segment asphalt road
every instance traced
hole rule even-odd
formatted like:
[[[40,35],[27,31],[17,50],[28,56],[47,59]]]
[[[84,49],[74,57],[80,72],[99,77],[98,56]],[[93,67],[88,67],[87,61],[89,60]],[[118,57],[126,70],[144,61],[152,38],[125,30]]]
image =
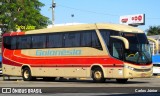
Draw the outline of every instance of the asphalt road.
[[[43,79],[39,78],[35,81],[23,81],[21,77],[12,77],[9,79],[5,77],[5,79],[4,81],[2,77],[0,77],[0,87],[160,87],[160,77],[156,76],[155,78],[155,76],[151,78],[143,78],[129,79],[127,83],[123,84],[117,83],[116,80],[112,79],[110,80],[106,80],[106,82],[104,83],[92,83],[94,82],[90,79],[83,79],[83,78],[76,80],[68,80],[60,79],[62,80],[57,79],[54,81],[50,80],[52,81],[44,81]]]
[[[13,96],[13,92],[15,96],[16,95],[19,94],[27,96],[28,94],[22,94],[22,90],[24,93],[27,92],[34,93],[42,93],[41,95],[48,95],[53,96],[53,94],[57,96],[95,96],[99,95],[97,96],[115,95],[113,96],[120,95],[135,96],[135,94],[141,95],[148,96],[160,96],[160,77],[156,76],[158,77],[146,78],[141,78],[133,79],[129,79],[127,83],[123,84],[117,83],[116,80],[106,80],[106,82],[104,83],[93,83],[91,79],[86,79],[80,80],[82,79],[74,80],[60,80],[56,79],[55,81],[44,81],[43,79],[39,78],[38,80],[34,81],[23,81],[22,78],[18,77],[12,77],[9,79],[3,80],[2,76],[1,78],[0,76],[0,88],[1,88],[0,92],[2,92],[2,88],[10,88]],[[34,95],[38,95],[40,94],[31,94]],[[33,90],[34,89],[36,89],[36,92]],[[1,95],[5,95],[4,93],[2,94],[0,94]],[[33,91],[31,92],[30,92],[31,90]],[[16,91],[19,90],[21,91]],[[8,93],[7,96],[9,95]]]

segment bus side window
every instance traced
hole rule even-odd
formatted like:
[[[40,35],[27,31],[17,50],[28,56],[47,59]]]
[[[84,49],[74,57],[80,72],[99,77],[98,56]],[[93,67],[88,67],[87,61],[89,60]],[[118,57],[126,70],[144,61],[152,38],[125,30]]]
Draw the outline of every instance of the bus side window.
[[[95,30],[87,30],[83,32],[82,31],[81,38],[81,47],[90,47],[102,50],[102,46],[101,45],[98,37]]]
[[[64,44],[65,47],[79,47],[80,45],[80,33],[74,32],[75,33],[71,32],[69,33],[65,33],[65,37]]]
[[[16,37],[12,37],[11,40],[11,49],[16,49],[17,48],[16,45]]]
[[[92,41],[91,36],[92,38],[91,32],[87,31],[83,32],[82,31],[81,40],[81,46],[84,47],[91,47],[92,45]]]
[[[11,49],[11,37],[4,37],[3,42],[4,48]]]
[[[121,59],[122,57],[121,55],[122,53],[121,47],[122,49],[121,44],[117,43],[113,43],[113,57],[115,57]]]
[[[48,36],[47,47],[50,48],[59,48],[63,46],[63,33],[52,33],[54,34],[49,34]]]
[[[28,49],[31,48],[31,37],[28,36],[19,36],[19,37],[17,37],[17,49]],[[14,43],[14,42],[13,43]],[[14,45],[14,44],[13,44]],[[16,44],[15,45],[16,45]]]
[[[96,33],[97,32],[92,32],[92,47],[95,48],[102,50],[102,46],[101,45],[98,37]]]
[[[108,30],[100,30],[102,36],[107,46],[109,47],[109,44],[110,40],[109,42],[110,36],[110,31]]]
[[[110,50],[111,55],[116,58],[122,60],[123,58],[123,50],[124,46],[122,41],[112,38],[111,41],[111,46],[112,46]]]
[[[46,46],[46,35],[33,35],[32,38],[32,48],[45,48]]]

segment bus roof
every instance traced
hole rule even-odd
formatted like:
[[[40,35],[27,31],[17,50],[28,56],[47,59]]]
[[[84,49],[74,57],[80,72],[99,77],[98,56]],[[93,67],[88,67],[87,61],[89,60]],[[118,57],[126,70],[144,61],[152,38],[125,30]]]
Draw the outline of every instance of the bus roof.
[[[40,29],[36,30],[26,31],[25,34],[35,34],[44,33],[59,32],[75,31],[82,30],[89,30],[102,29],[106,29],[120,31],[127,32],[142,33],[143,33],[143,31],[137,28],[130,26],[119,24],[99,23],[95,23],[97,24],[84,24],[70,25],[58,26],[54,26],[51,28]]]

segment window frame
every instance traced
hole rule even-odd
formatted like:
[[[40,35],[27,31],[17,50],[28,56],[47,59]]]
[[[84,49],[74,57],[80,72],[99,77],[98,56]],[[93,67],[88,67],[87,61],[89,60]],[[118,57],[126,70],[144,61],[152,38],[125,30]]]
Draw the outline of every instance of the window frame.
[[[25,49],[37,49],[52,48],[69,48],[84,47],[90,47],[95,48],[99,50],[103,50],[100,40],[96,31],[97,30],[78,30],[80,31],[75,31],[59,32],[50,33],[34,34],[23,35],[13,36],[4,36],[3,39],[8,38],[10,38],[9,42],[10,41],[9,45],[10,43],[10,47],[6,47],[5,42],[3,42],[5,48],[7,48],[13,50]],[[65,34],[71,34],[73,33],[81,35],[79,37],[80,39],[78,43],[79,46],[65,46]],[[49,37],[50,35],[54,35],[55,34],[62,34],[62,39],[63,37],[62,42],[62,46],[60,47],[50,47],[46,44],[49,42]],[[18,37],[22,37],[20,36],[25,37],[29,37],[31,38],[30,47],[31,48],[18,48],[17,39]],[[40,48],[36,47],[36,48],[35,47],[33,48],[33,41],[32,41],[34,36],[45,36],[45,46],[44,48]],[[89,32],[91,36],[90,36],[91,38],[91,45],[89,46],[82,46],[82,36],[87,32]],[[97,40],[99,44],[98,45],[100,46],[96,47],[98,46],[92,46],[95,44],[92,44],[93,42],[93,35],[95,32],[95,37],[97,37],[96,41]],[[15,48],[11,48],[11,38],[16,38],[16,46]]]

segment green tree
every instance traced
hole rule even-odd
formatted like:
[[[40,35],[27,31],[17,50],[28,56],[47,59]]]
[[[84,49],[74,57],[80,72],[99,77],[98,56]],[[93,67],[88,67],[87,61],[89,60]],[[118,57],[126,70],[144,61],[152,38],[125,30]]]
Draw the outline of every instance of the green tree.
[[[153,35],[160,35],[160,26],[150,26],[149,29],[146,30],[148,36]]]
[[[51,21],[49,21],[49,18],[42,15],[41,16],[40,10],[42,9],[39,9],[45,5],[43,4],[37,0],[0,0],[0,24],[4,24],[2,25],[6,26],[6,31],[15,31],[18,29],[16,28],[21,28],[22,31],[33,30],[34,28],[30,28],[26,29],[27,26],[35,26],[35,30],[36,29],[44,28],[45,27],[49,24],[51,24]]]

